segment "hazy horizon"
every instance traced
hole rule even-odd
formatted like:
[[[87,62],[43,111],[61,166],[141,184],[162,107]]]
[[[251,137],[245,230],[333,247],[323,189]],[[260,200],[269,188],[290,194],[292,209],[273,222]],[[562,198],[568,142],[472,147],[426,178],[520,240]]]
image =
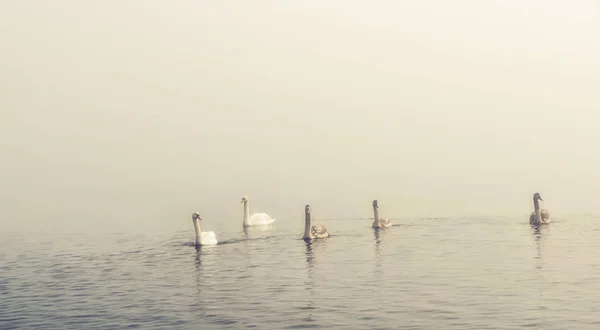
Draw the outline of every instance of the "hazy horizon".
[[[253,211],[263,211],[285,221],[301,221],[304,204],[312,204],[314,213],[332,217],[369,217],[371,200],[377,199],[390,217],[483,214],[529,214],[533,192],[540,192],[551,214],[598,213],[600,156],[593,143],[600,140],[600,97],[600,13],[597,1],[506,1],[500,2],[427,0],[418,2],[310,1],[287,2],[279,1],[227,2],[212,1],[144,2],[13,1],[0,5],[0,35],[4,46],[0,56],[0,146],[3,150],[0,198],[0,230],[20,230],[34,223],[48,230],[60,227],[93,228],[105,223],[117,230],[121,226],[168,221],[188,226],[191,212],[200,211],[209,222],[241,216],[240,198],[249,195]]]

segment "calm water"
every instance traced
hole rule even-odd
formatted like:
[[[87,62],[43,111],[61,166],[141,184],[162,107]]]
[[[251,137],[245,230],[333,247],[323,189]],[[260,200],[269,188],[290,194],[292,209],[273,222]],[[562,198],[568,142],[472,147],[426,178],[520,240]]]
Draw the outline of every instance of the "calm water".
[[[551,225],[537,232],[528,226],[526,214],[521,218],[396,219],[394,228],[375,232],[369,228],[370,220],[346,219],[319,219],[334,236],[308,245],[301,239],[302,219],[278,219],[271,230],[242,232],[240,220],[231,220],[229,225],[216,225],[208,219],[203,220],[204,230],[215,229],[221,245],[197,250],[192,246],[193,230],[191,219],[176,219],[188,224],[188,229],[151,237],[138,235],[106,234],[65,235],[0,233],[0,329],[121,329],[127,327],[149,329],[281,329],[304,328],[369,329],[519,329],[526,327],[545,329],[599,329],[600,324],[600,246],[598,218],[589,216],[557,218]]]

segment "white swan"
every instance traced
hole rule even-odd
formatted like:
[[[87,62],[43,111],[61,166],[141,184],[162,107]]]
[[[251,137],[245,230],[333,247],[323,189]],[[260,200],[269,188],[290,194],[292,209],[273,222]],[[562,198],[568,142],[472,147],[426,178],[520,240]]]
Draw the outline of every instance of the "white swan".
[[[546,209],[540,209],[539,203],[540,199],[542,202],[543,200],[538,192],[533,195],[534,208],[534,212],[530,215],[529,222],[532,225],[550,224],[551,220],[550,215],[548,210]]]
[[[379,210],[378,201],[374,199],[373,204],[374,220],[372,226],[374,228],[382,228],[391,227],[392,225],[391,221],[389,219],[385,218],[380,218],[379,214]]]
[[[326,238],[330,236],[325,227],[321,225],[311,225],[311,209],[310,205],[305,205],[305,228],[304,232],[303,239],[309,239]]]
[[[195,245],[217,245],[217,240],[214,231],[202,232],[201,233],[200,222],[201,219],[199,213],[193,213],[192,218],[195,230],[196,236],[195,241]]]
[[[264,213],[255,213],[250,216],[249,207],[249,200],[247,196],[244,196],[240,202],[244,204],[243,206],[244,210],[243,217],[243,227],[258,226],[267,225],[271,224],[277,219],[271,218],[268,214]]]

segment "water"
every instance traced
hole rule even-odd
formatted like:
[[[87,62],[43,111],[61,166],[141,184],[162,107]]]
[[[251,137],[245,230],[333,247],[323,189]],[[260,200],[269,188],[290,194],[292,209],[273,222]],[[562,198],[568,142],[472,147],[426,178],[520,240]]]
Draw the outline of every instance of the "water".
[[[377,232],[369,228],[369,219],[324,219],[316,222],[326,225],[333,237],[308,244],[301,240],[302,219],[278,219],[271,230],[243,232],[238,219],[219,225],[203,219],[204,230],[215,228],[221,245],[197,249],[193,245],[192,219],[184,220],[186,229],[155,236],[92,233],[71,235],[0,233],[0,329],[115,329],[132,328],[155,329],[284,329],[307,328],[362,329],[545,329],[597,329],[600,325],[600,228],[597,217],[584,216],[557,218],[552,224],[537,231],[528,226],[526,214],[521,218],[487,218],[395,219],[395,227]]]

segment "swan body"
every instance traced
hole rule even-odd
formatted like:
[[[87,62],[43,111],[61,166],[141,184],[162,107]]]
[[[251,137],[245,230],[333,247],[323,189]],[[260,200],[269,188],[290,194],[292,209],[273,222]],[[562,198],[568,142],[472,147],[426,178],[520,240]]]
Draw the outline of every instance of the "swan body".
[[[193,213],[192,218],[196,234],[195,241],[195,246],[217,245],[218,243],[215,233],[212,231],[202,232],[200,226],[200,221],[201,219],[199,213]]]
[[[374,220],[372,226],[374,228],[384,228],[391,227],[392,225],[391,221],[389,219],[385,218],[380,218],[379,213],[379,208],[378,201],[374,199],[373,204]]]
[[[530,216],[529,221],[530,225],[534,225],[549,224],[551,221],[550,215],[548,210],[546,209],[540,209],[539,202],[540,200],[543,201],[539,193],[535,193],[533,197],[534,205],[534,210]]]
[[[244,204],[243,225],[245,227],[256,226],[260,226],[272,224],[277,218],[271,218],[268,214],[264,213],[255,213],[250,216],[249,207],[249,201],[248,197],[244,196],[240,202]]]
[[[303,236],[303,239],[307,240],[308,239],[313,239],[326,238],[330,236],[330,235],[325,227],[321,225],[312,225],[311,220],[311,209],[310,205],[305,205],[305,228]]]

